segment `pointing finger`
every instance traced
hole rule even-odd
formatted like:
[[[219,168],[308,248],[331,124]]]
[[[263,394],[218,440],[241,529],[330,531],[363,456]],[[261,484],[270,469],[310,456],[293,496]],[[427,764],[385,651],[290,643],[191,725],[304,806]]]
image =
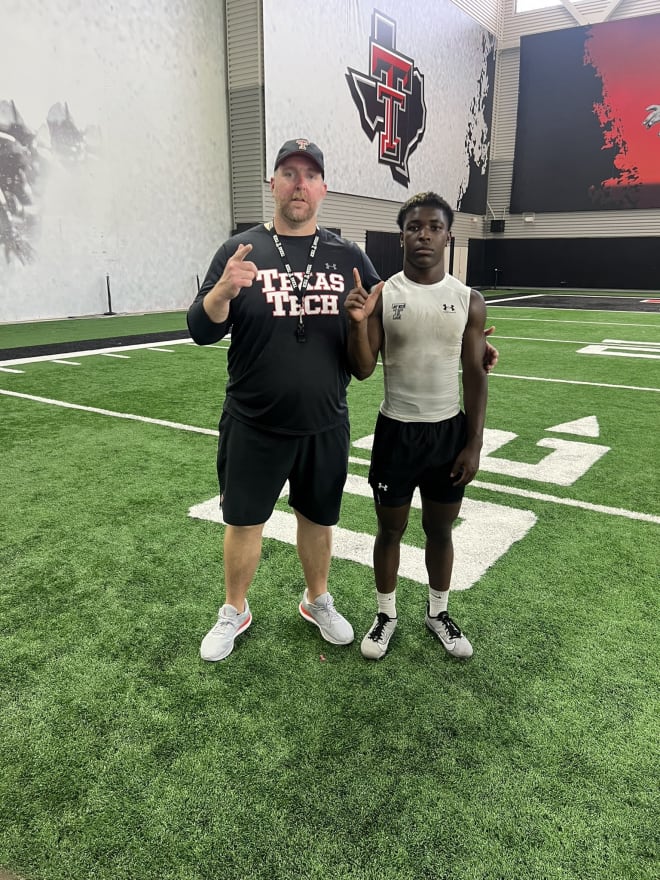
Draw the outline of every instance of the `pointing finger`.
[[[237,250],[229,259],[239,261],[243,261],[251,251],[253,249],[253,245],[248,243],[249,244],[239,244]]]

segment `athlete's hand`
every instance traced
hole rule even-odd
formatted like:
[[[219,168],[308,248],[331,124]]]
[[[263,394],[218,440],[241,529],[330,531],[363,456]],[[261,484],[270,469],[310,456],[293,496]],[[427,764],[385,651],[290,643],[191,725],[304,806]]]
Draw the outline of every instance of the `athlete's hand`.
[[[257,265],[245,259],[253,249],[253,244],[239,244],[235,253],[228,259],[221,277],[212,292],[218,297],[227,301],[236,297],[242,288],[251,286],[258,274]]]
[[[488,374],[496,366],[499,359],[499,351],[491,345],[486,338],[486,343],[483,362],[484,369]],[[484,331],[484,336],[487,337],[495,331],[495,326],[492,326],[485,330]]]
[[[459,454],[454,463],[450,474],[450,478],[453,486],[464,486],[473,480],[479,468],[480,454],[480,448],[473,448],[468,444]]]
[[[353,268],[353,274],[355,286],[347,296],[344,304],[351,320],[358,324],[367,319],[373,313],[380,298],[384,284],[383,280],[375,285],[369,293],[363,286],[358,268]]]

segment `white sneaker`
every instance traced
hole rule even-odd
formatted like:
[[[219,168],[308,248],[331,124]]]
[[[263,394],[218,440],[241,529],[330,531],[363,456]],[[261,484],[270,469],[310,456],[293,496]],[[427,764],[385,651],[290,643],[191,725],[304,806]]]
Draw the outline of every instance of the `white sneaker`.
[[[391,618],[386,614],[382,612],[378,612],[373,624],[361,642],[361,653],[365,658],[377,660],[383,657],[387,651],[390,640],[397,626],[397,618]]]
[[[316,625],[319,629],[323,638],[330,643],[337,645],[348,645],[354,640],[354,632],[351,625],[335,608],[332,596],[327,592],[318,597],[312,604],[308,600],[307,588],[299,605],[299,612],[305,620]]]
[[[447,612],[442,612],[435,617],[429,616],[429,609],[427,604],[427,610],[425,620],[426,626],[436,635],[443,645],[447,652],[457,658],[464,659],[472,656],[473,652],[472,646],[468,639],[464,636],[460,629],[456,624],[449,616]]]
[[[226,658],[233,650],[235,638],[249,627],[252,621],[252,616],[246,599],[245,601],[245,611],[239,614],[234,606],[227,604],[223,605],[219,610],[217,622],[204,638],[200,647],[200,656],[205,660],[214,662]]]

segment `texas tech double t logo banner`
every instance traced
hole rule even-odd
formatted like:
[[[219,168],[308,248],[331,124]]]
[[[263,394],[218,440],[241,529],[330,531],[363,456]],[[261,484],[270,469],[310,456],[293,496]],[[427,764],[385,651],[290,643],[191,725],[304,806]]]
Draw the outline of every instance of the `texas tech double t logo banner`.
[[[372,142],[378,133],[378,162],[389,166],[394,180],[408,188],[409,182],[408,163],[411,155],[421,141],[426,128],[426,108],[424,100],[424,78],[412,59],[396,50],[396,22],[374,9],[372,16],[372,30],[369,45],[369,73],[363,73],[349,67],[346,77],[351,94],[358,109],[363,130]]]

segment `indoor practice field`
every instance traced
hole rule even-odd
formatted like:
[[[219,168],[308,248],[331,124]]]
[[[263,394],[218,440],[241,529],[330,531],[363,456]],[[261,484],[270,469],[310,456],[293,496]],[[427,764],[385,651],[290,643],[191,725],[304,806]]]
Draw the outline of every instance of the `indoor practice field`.
[[[357,634],[350,648],[328,645],[296,610],[303,586],[291,513],[284,496],[266,529],[263,557],[249,596],[254,620],[227,661],[211,665],[199,659],[199,645],[222,601],[222,525],[217,502],[215,455],[229,341],[202,348],[189,342],[183,312],[0,326],[0,435],[2,447],[0,713],[0,873],[29,880],[426,880],[651,880],[658,876],[658,551],[660,532],[660,296],[656,294],[492,290],[485,294],[501,360],[489,380],[487,429],[480,471],[468,490],[455,540],[456,558],[450,611],[475,647],[468,662],[453,661],[423,624],[426,592],[419,509],[414,510],[405,540],[397,598],[399,625],[386,658],[373,664],[358,649],[376,610],[370,557],[376,522],[367,477],[370,440],[382,394],[381,366],[368,381],[350,383],[351,460],[331,571],[331,593]]]

